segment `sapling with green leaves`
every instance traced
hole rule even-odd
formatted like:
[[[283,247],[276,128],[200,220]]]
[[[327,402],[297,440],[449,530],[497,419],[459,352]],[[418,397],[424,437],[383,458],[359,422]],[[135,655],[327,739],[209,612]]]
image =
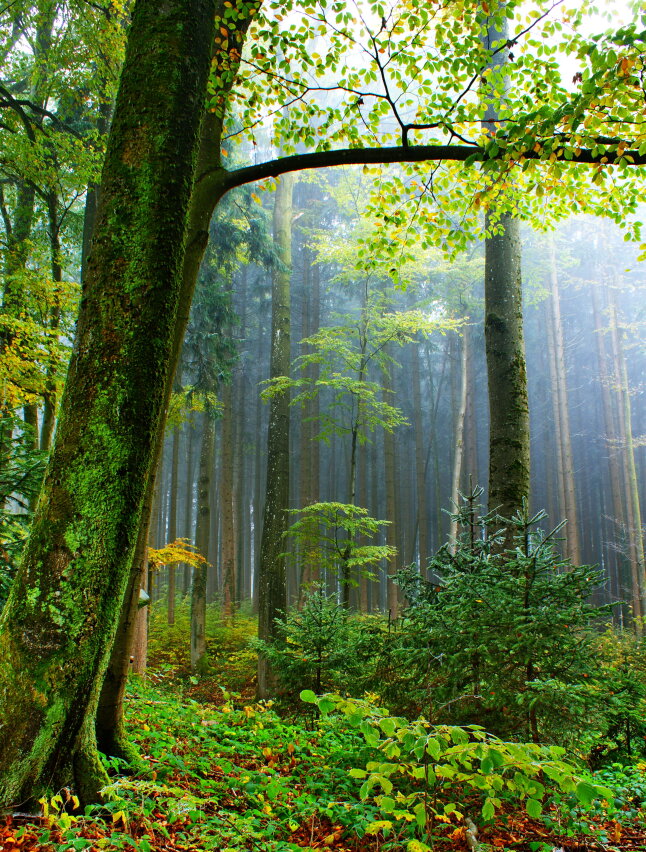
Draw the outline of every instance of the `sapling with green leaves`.
[[[400,838],[413,836],[407,847],[412,852],[430,852],[441,828],[474,820],[491,821],[506,803],[522,803],[529,817],[539,818],[551,791],[559,791],[587,808],[597,799],[613,797],[610,789],[593,781],[565,759],[565,749],[556,745],[544,746],[533,743],[507,742],[487,732],[479,725],[434,725],[424,716],[412,721],[392,715],[368,700],[349,699],[330,693],[318,697],[312,690],[303,690],[300,697],[304,702],[317,706],[322,716],[338,712],[336,723],[359,731],[377,756],[364,766],[350,769],[350,776],[361,780],[360,798],[373,800],[385,818],[376,820],[367,829],[367,833],[398,831]]]
[[[299,517],[288,529],[287,534],[296,545],[301,559],[305,564],[318,563],[319,567],[328,572],[339,571],[346,590],[356,583],[353,576],[361,575],[375,580],[373,571],[381,562],[391,560],[396,554],[396,549],[388,544],[369,544],[364,542],[374,539],[388,522],[375,519],[369,516],[365,508],[350,504],[334,502],[318,502],[297,510],[292,510],[291,514]]]
[[[310,350],[296,359],[295,367],[302,372],[300,377],[281,376],[269,382],[263,393],[264,398],[295,391],[291,404],[304,406],[319,394],[326,394],[326,405],[320,409],[316,439],[329,442],[333,435],[344,438],[350,442],[346,503],[321,503],[306,507],[302,523],[292,526],[289,535],[308,538],[317,529],[314,517],[331,532],[335,550],[334,563],[339,566],[344,605],[349,606],[354,569],[366,561],[372,565],[375,551],[358,544],[358,536],[366,532],[374,536],[380,524],[356,508],[357,468],[358,447],[366,443],[376,430],[393,431],[407,422],[401,410],[385,401],[381,384],[370,377],[370,371],[383,369],[394,361],[387,351],[393,345],[403,346],[435,330],[445,331],[455,325],[450,319],[427,315],[423,310],[392,311],[382,289],[371,288],[370,276],[362,281],[362,304],[358,314],[336,325],[323,328],[301,342]],[[308,367],[317,366],[316,379],[308,376]],[[378,558],[393,556],[393,548],[387,548]],[[378,526],[368,528],[371,521]]]

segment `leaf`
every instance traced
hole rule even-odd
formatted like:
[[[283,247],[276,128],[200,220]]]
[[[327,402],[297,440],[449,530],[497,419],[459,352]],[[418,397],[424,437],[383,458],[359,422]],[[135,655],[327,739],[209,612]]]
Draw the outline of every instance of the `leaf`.
[[[309,689],[305,689],[307,690],[302,690],[300,694],[300,698],[303,702],[313,704],[317,704],[317,697],[315,693]]]
[[[537,818],[541,815],[542,811],[542,804],[537,800],[532,798],[528,798],[526,802],[526,810],[529,816],[533,818]]]
[[[357,768],[350,769],[348,774],[353,778],[362,779],[368,776],[364,770]]]
[[[494,767],[493,759],[489,756],[487,756],[481,759],[480,770],[482,773],[487,775],[491,773]]]
[[[420,841],[415,839],[409,841],[406,848],[408,852],[431,852],[431,847]]]
[[[482,811],[482,816],[485,821],[491,820],[495,814],[495,808],[493,803],[491,799],[487,798],[483,806]]]
[[[383,796],[380,798],[379,805],[380,809],[385,813],[390,814],[395,810],[396,804],[395,800],[389,796]]]
[[[598,795],[597,788],[592,784],[586,781],[581,781],[577,783],[575,790],[575,794],[577,798],[584,806],[589,807]]]

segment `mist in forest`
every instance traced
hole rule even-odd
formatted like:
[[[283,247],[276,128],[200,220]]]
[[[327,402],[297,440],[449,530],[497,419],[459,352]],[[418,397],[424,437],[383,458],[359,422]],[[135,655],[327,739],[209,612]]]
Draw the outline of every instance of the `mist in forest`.
[[[394,337],[366,367],[366,378],[403,417],[391,430],[364,424],[357,449],[354,501],[373,518],[387,521],[375,540],[396,547],[397,557],[379,565],[376,580],[359,579],[350,594],[352,606],[369,612],[387,608],[387,575],[411,563],[425,570],[429,557],[459,531],[450,519],[460,495],[482,486],[481,503],[487,504],[489,421],[483,319],[483,246],[477,242],[451,261],[433,247],[414,246],[397,269],[403,276],[394,281],[388,263],[370,260],[370,241],[379,238],[361,216],[361,176],[349,170],[295,183],[289,227],[292,253],[290,292],[292,401],[324,371],[357,379],[344,348],[358,352],[362,323],[367,324],[368,350],[378,317],[415,311],[431,318],[431,326],[403,345]],[[571,217],[551,233],[523,229],[523,298],[531,431],[531,512],[546,511],[540,525],[546,533],[567,520],[557,537],[561,551],[572,563],[599,566],[604,576],[598,602],[628,602],[613,612],[620,623],[638,603],[639,521],[646,485],[644,379],[646,375],[644,274],[637,250],[614,224],[587,217]],[[208,433],[208,483],[200,464],[208,413],[188,413],[167,433],[153,523],[153,541],[158,544],[183,536],[194,541],[199,517],[209,516],[207,598],[245,601],[257,595],[257,572],[265,495],[268,404],[259,398],[269,376],[272,275],[277,267],[269,231],[275,193],[235,201],[257,232],[259,244],[239,253],[243,260],[226,259],[227,246],[210,248],[192,317],[176,387],[194,386],[201,367],[212,358],[222,364],[214,426]],[[295,511],[318,501],[349,502],[352,402],[333,385],[290,407],[289,507]],[[296,546],[287,541],[289,600],[297,602],[301,583],[311,578]],[[328,329],[338,336],[324,345],[320,361],[299,362],[317,350],[311,340]],[[223,356],[209,351],[210,332],[229,336],[229,351]],[[324,569],[320,578],[331,593],[340,593],[338,573]],[[155,596],[164,596],[167,581],[163,573],[155,581]],[[177,582],[184,595],[190,588],[189,568]],[[236,566],[225,580],[224,563]]]

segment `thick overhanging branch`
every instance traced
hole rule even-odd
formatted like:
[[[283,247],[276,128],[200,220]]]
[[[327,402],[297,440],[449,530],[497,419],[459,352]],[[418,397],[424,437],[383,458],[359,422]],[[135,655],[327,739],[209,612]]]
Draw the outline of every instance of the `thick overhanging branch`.
[[[268,178],[273,178],[291,172],[338,166],[450,161],[472,164],[496,161],[512,164],[528,160],[547,160],[546,154],[532,151],[516,152],[510,159],[509,152],[502,150],[494,156],[489,155],[484,147],[461,145],[425,145],[370,148],[352,148],[293,155],[259,164],[225,172],[218,184],[224,193],[236,187]],[[620,155],[612,152],[599,153],[589,149],[568,149],[566,158],[564,150],[553,151],[550,156],[563,163],[598,165],[611,165],[621,160],[635,166],[646,166],[646,154],[641,154],[636,150],[624,150]]]

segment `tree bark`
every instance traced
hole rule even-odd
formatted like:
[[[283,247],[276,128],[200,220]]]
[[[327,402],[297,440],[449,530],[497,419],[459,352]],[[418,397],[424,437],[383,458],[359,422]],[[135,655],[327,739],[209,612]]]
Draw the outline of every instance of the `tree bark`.
[[[488,210],[485,219],[486,238],[485,243],[485,346],[487,366],[490,420],[488,501],[490,510],[496,510],[503,518],[511,518],[528,498],[530,483],[530,445],[527,383],[523,331],[521,267],[520,222],[510,214]],[[489,66],[494,74],[501,74],[508,59],[509,48],[500,45],[508,39],[506,18],[499,32],[490,21],[485,40],[485,48],[496,51],[491,55]],[[495,101],[501,96],[494,95],[485,112],[483,123],[490,132],[494,130],[498,119],[499,106]],[[509,84],[503,80],[503,90]],[[492,95],[485,86],[485,94]]]
[[[11,721],[0,728],[0,806],[30,800],[51,784],[55,789],[68,780],[73,764],[76,786],[86,800],[97,797],[107,778],[98,766],[94,727],[95,710],[133,560],[144,501],[162,417],[180,293],[184,236],[209,64],[215,0],[168,0],[161,6],[151,0],[138,0],[134,7],[128,47],[103,174],[100,208],[83,292],[75,346],[62,403],[55,445],[20,570],[0,620],[0,718]]]
[[[179,465],[179,427],[174,425],[172,437],[171,474],[168,541],[173,542],[178,538],[177,508],[179,483],[178,473]],[[172,563],[168,568],[167,624],[173,625],[175,620],[176,576],[176,566]]]
[[[456,414],[454,440],[454,455],[451,492],[451,511],[456,512],[460,509],[460,487],[464,461],[464,446],[465,418],[467,406],[468,378],[469,350],[469,329],[466,325],[463,330],[460,363],[460,372],[461,380],[458,410]],[[458,531],[457,519],[452,518],[451,521],[449,538],[454,552]]]
[[[562,468],[565,516],[568,522],[566,530],[566,553],[573,565],[581,565],[581,551],[579,535],[577,507],[571,435],[563,327],[561,317],[559,287],[553,234],[549,236],[549,242],[551,299],[550,303],[551,323],[553,331],[555,375],[556,387],[552,390],[557,394],[560,426],[559,430],[561,445]]]
[[[266,640],[273,638],[275,621],[286,606],[285,542],[283,535],[287,527],[287,512],[289,501],[289,394],[283,393],[271,397],[267,452],[267,480],[259,568],[259,638]],[[270,362],[270,378],[290,375],[290,305],[292,201],[294,178],[290,175],[281,179],[276,190],[273,225],[276,250],[281,265],[274,268],[272,276],[272,338]],[[272,677],[265,656],[260,654],[258,668],[258,696],[264,699],[272,688]]]
[[[208,240],[208,229],[213,210],[224,192],[220,159],[220,141],[226,96],[232,85],[236,67],[229,52],[221,43],[211,60],[221,82],[219,108],[207,112],[202,122],[194,181],[191,193],[178,299],[176,316],[174,327],[169,335],[171,350],[163,390],[163,415],[157,420],[153,449],[150,454],[149,471],[154,472],[163,449],[165,417],[170,400],[173,380],[178,363],[189,315],[191,301],[200,265]],[[119,740],[123,731],[123,693],[113,694],[121,680],[107,681],[101,693],[101,702],[111,709],[103,718],[103,736]],[[245,34],[257,5],[253,1],[238,8],[240,15],[234,24],[229,20],[229,43],[241,49]],[[139,536],[135,552],[144,552],[147,543],[154,479],[152,475],[148,482],[139,529]],[[129,607],[124,603],[120,616],[118,632],[127,631],[129,625],[136,623],[137,597],[133,594],[125,597],[130,601]],[[130,646],[124,642],[123,646],[116,646],[110,660],[110,666],[121,672],[123,678],[127,672]],[[188,538],[192,532],[192,477],[191,450],[194,438],[192,429],[189,433],[189,461],[187,475],[187,488],[191,498],[188,502]],[[127,588],[132,589],[140,580],[141,568],[137,560],[131,562]],[[197,6],[192,2],[184,20],[188,21],[187,32],[196,21]],[[204,6],[206,0],[202,0],[200,10],[207,10],[207,26],[211,26],[212,6]],[[217,0],[215,7],[216,17],[223,15],[225,8],[221,0]],[[123,740],[123,754],[131,751],[130,745]],[[184,577],[186,582],[190,571],[187,566]],[[208,38],[207,47],[210,52],[212,45]],[[167,62],[162,50],[161,62]],[[184,592],[188,592],[188,581]]]
[[[523,332],[519,221],[504,213],[500,218],[501,231],[486,239],[485,262],[485,332],[490,420],[489,507],[505,518],[511,518],[521,507],[529,492],[530,454],[528,397]],[[486,227],[491,227],[490,215]]]
[[[195,542],[198,552],[207,560],[209,551],[209,541],[211,520],[210,495],[211,476],[213,471],[213,463],[215,428],[213,412],[205,411],[203,415],[203,426],[198,479],[198,500]],[[193,580],[191,594],[191,633],[190,654],[191,670],[203,675],[208,668],[208,659],[206,643],[206,594],[207,566],[202,564],[193,568]]]
[[[233,386],[230,382],[223,388],[222,397],[223,408],[222,429],[221,481],[220,494],[221,518],[221,574],[224,616],[229,623],[233,618],[236,598],[236,557],[237,547],[234,517],[234,471]]]

